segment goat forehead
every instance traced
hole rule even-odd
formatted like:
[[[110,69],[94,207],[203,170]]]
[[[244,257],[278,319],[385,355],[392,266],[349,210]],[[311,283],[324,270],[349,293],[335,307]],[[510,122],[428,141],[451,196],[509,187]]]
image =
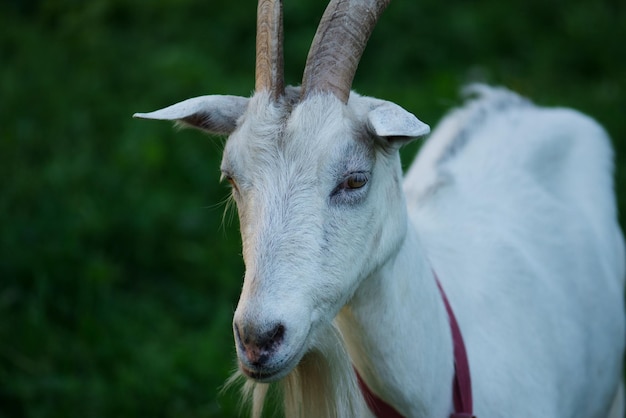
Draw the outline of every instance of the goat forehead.
[[[357,133],[356,124],[343,104],[339,103],[333,98],[322,98],[312,101],[308,100],[291,109],[281,108],[271,103],[258,102],[249,107],[249,111],[245,116],[238,130],[227,142],[227,159],[239,161],[235,165],[248,172],[274,174],[280,171],[302,175],[306,174],[318,175],[328,167],[333,167],[338,160],[343,166],[350,155],[370,154],[366,141]]]

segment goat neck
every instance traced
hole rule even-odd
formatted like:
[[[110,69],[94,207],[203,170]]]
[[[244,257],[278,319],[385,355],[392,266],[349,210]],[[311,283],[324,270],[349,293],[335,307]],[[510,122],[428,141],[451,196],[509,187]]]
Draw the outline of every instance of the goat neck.
[[[346,342],[348,351],[357,369],[370,389],[390,404],[404,416],[447,416],[450,412],[451,387],[454,368],[453,364],[452,343],[447,315],[432,270],[418,237],[410,223],[404,220],[407,224],[406,237],[395,255],[378,270],[363,280],[349,303],[342,309],[337,318],[337,322]]]

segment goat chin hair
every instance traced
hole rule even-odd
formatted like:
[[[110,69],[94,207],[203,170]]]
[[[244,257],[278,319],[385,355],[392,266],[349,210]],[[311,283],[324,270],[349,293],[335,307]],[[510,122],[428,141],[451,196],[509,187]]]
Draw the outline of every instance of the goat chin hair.
[[[283,416],[291,418],[317,418],[322,417],[343,418],[368,416],[368,410],[358,385],[355,373],[340,332],[336,326],[334,324],[320,328],[316,333],[312,349],[306,353],[298,365],[282,380],[273,384],[258,383],[246,378],[240,371],[236,371],[226,382],[225,390],[244,380],[241,390],[241,395],[244,401],[243,405],[251,405],[251,418],[261,418],[264,406],[268,393],[275,392],[282,398]]]

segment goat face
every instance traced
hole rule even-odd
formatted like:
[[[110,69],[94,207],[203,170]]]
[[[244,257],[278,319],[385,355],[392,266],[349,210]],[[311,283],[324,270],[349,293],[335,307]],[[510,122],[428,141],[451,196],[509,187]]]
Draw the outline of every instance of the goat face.
[[[411,115],[393,104],[355,96],[347,106],[331,95],[316,95],[296,105],[289,114],[284,107],[270,102],[261,94],[252,99],[238,127],[226,143],[221,172],[233,184],[233,195],[238,207],[246,271],[242,293],[234,318],[234,333],[241,370],[248,376],[261,381],[277,379],[288,373],[308,350],[314,348],[316,328],[330,323],[338,311],[351,297],[358,284],[386,260],[403,240],[406,219],[397,146],[408,136],[405,128],[404,135],[381,137],[376,133],[374,124],[381,128],[380,117],[396,116],[395,125],[410,124],[412,129],[427,129]]]
[[[316,334],[322,327],[328,326],[340,308],[349,301],[360,282],[385,262],[404,239],[406,216],[402,191],[398,147],[409,139],[427,134],[429,127],[395,104],[350,93],[350,87],[358,61],[376,21],[390,0],[332,0],[322,19],[308,57],[301,89],[284,88],[282,56],[282,2],[278,0],[259,0],[257,34],[256,94],[250,99],[230,96],[205,96],[191,99],[152,113],[135,115],[142,118],[174,120],[217,134],[229,134],[221,166],[222,174],[233,186],[233,195],[238,207],[246,272],[242,293],[234,318],[234,331],[240,367],[246,375],[259,381],[270,381],[286,376],[307,351],[315,348]]]
[[[214,133],[230,133],[224,152],[221,168],[222,174],[232,185],[232,193],[238,207],[246,272],[241,296],[234,318],[234,331],[240,367],[247,376],[260,381],[276,380],[287,374],[307,351],[315,347],[316,330],[330,323],[340,308],[349,301],[360,282],[386,261],[403,240],[406,222],[398,147],[412,138],[427,134],[430,128],[405,110],[393,103],[352,94],[346,105],[331,94],[315,94],[299,102],[292,99],[300,94],[298,90],[289,88],[283,100],[277,102],[264,92],[255,94],[251,99],[231,96],[204,96],[188,100],[158,111],[135,116],[151,119],[174,120]]]

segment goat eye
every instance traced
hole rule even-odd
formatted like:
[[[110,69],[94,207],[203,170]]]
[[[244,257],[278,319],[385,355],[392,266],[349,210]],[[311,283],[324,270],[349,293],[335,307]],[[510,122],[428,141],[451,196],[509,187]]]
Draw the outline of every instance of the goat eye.
[[[331,194],[331,202],[343,204],[355,204],[360,202],[366,195],[365,191],[368,189],[365,186],[369,183],[370,172],[366,171],[354,172],[350,173],[339,183]]]
[[[228,174],[224,173],[222,176],[221,180],[225,180],[230,184],[233,189],[233,190],[238,191],[238,188],[236,182],[232,176]]]
[[[344,185],[344,189],[359,189],[363,187],[367,184],[368,180],[368,176],[364,173],[353,173],[345,180]]]

